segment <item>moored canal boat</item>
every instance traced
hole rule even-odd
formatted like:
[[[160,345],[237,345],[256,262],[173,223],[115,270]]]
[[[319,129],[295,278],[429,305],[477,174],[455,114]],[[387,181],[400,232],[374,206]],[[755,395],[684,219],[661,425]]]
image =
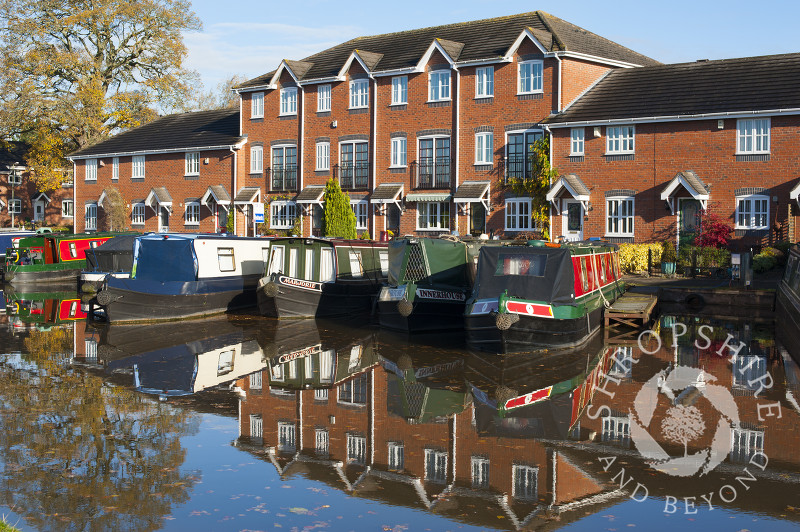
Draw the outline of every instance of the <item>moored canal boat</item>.
[[[543,347],[573,347],[581,345],[600,327],[604,308],[614,302],[624,291],[618,263],[618,246],[611,244],[592,241],[575,243],[549,244],[539,241],[531,241],[527,246],[483,247],[480,252],[476,284],[472,297],[468,303],[464,317],[468,346],[474,349],[503,353],[534,351]]]
[[[15,323],[19,322],[41,326],[59,325],[86,318],[85,306],[76,292],[74,285],[60,284],[49,284],[44,287],[39,287],[27,285],[23,288],[31,288],[20,291],[21,287],[7,286],[3,293],[5,300],[5,308],[10,320]]]
[[[263,278],[259,281],[258,304],[260,313],[266,316],[281,318],[345,317],[370,311],[379,290],[386,279],[388,264],[387,243],[358,240],[288,237],[274,239],[270,245],[269,260]]]
[[[80,282],[82,291],[94,291],[101,286],[106,276],[110,274],[120,277],[129,277],[133,264],[133,250],[135,241],[138,235],[132,234],[128,235],[121,235],[109,240],[97,247],[86,250],[86,267],[81,273]]]
[[[800,363],[800,244],[796,244],[790,248],[787,262],[783,276],[779,284],[776,297],[776,310],[777,326],[776,331],[779,340],[791,355],[796,362]]]
[[[264,238],[224,235],[163,233],[144,235],[137,238],[134,246],[133,265],[130,278],[107,276],[96,299],[102,313],[109,322],[155,321],[206,316],[254,306],[256,302],[255,290],[269,252],[270,241]]]

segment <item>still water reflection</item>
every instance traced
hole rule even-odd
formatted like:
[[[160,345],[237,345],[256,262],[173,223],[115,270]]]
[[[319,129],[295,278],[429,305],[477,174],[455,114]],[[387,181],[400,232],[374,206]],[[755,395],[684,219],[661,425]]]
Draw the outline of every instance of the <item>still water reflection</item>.
[[[797,529],[799,521],[800,369],[774,341],[771,325],[662,316],[643,350],[630,340],[610,341],[599,335],[580,351],[504,356],[465,352],[456,336],[420,342],[367,327],[309,321],[277,322],[250,315],[177,323],[93,328],[81,320],[77,294],[9,295],[0,342],[0,511],[25,530],[272,530],[278,528],[350,530],[561,529],[617,529],[621,527],[743,529]],[[672,461],[642,458],[642,428]],[[724,408],[718,412],[717,387],[729,395],[739,421],[732,428]],[[668,376],[679,368],[696,368],[690,383],[679,386]],[[676,409],[693,415],[698,423],[676,422]],[[686,324],[686,332],[673,344],[674,323]],[[677,477],[675,470],[696,466],[697,473]],[[707,337],[709,348],[699,349],[694,341]],[[651,380],[654,392],[641,402]],[[733,357],[728,346],[744,345]]]

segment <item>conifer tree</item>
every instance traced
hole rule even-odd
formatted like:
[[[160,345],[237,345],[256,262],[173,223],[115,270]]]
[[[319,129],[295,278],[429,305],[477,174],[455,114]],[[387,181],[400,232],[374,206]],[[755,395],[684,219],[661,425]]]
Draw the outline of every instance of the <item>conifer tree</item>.
[[[342,191],[338,182],[333,179],[328,180],[323,198],[323,208],[324,212],[323,221],[323,234],[327,237],[340,237],[350,239],[357,238],[356,223],[356,217],[350,205],[350,201],[349,196]]]

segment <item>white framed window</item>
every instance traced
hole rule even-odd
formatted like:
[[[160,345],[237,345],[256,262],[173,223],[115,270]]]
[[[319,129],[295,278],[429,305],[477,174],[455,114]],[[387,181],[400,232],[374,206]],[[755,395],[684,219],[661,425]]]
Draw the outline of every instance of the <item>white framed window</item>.
[[[252,414],[249,416],[250,424],[250,438],[263,439],[263,420],[261,415],[257,414]]]
[[[230,272],[236,270],[236,264],[235,260],[234,249],[229,247],[225,247],[223,248],[217,248],[218,260],[218,266],[220,272]]]
[[[199,175],[200,161],[200,156],[199,152],[187,152],[185,155],[185,175]]]
[[[252,93],[251,100],[251,118],[263,118],[264,114],[264,93],[262,92]]]
[[[145,178],[145,155],[132,156],[132,178]]]
[[[518,64],[518,94],[522,94],[543,93],[543,62],[539,60],[533,61],[523,61]]]
[[[9,185],[20,185],[22,182],[22,172],[18,170],[11,171],[8,175],[8,181]],[[95,173],[95,180],[96,178],[96,171]]]
[[[407,139],[404,137],[395,137],[391,139],[391,167],[406,167],[407,163]]]
[[[97,169],[98,163],[97,159],[87,159],[85,162],[85,181],[97,181]]]
[[[368,374],[364,374],[346,381],[341,384],[337,387],[337,401],[341,403],[361,406],[366,405],[368,388]]]
[[[261,371],[257,371],[249,375],[249,390],[262,390],[263,384],[263,375]]]
[[[287,87],[280,90],[280,115],[297,115],[297,87]]]
[[[733,463],[747,463],[753,458],[756,453],[763,453],[764,447],[764,430],[751,430],[739,428],[732,428],[731,447],[730,458]]]
[[[327,112],[331,111],[331,85],[326,84],[324,85],[319,85],[317,88],[317,112]]]
[[[136,203],[132,206],[131,223],[133,225],[144,225],[145,221],[145,203]]]
[[[98,348],[97,340],[92,338],[87,338],[84,343],[85,349],[85,357],[90,360],[97,361],[97,346]]]
[[[353,201],[351,200],[350,206],[356,217],[356,230],[366,230],[368,227],[368,222],[369,204],[367,200]]]
[[[15,198],[10,200],[8,206],[8,214],[21,214],[22,209],[21,206],[22,204],[20,199]]]
[[[327,401],[329,397],[329,393],[328,389],[324,388],[320,389],[315,389],[314,392],[314,400],[319,401]]]
[[[737,154],[766,154],[770,152],[770,118],[760,118],[758,119],[741,119],[737,120]]]
[[[359,79],[350,81],[350,109],[368,107],[369,103],[369,80],[365,79]]]
[[[629,154],[634,153],[635,146],[634,142],[635,134],[635,127],[631,125],[627,126],[606,126],[606,141],[607,139],[606,150],[606,154]]]
[[[450,70],[436,70],[429,73],[429,101],[443,101],[450,100]]]
[[[475,135],[475,164],[485,165],[489,165],[493,164],[493,132],[482,132]]]
[[[112,162],[112,180],[118,180],[119,178],[119,157],[113,157]]]
[[[532,226],[531,220],[531,207],[532,203],[531,198],[514,198],[505,200],[505,231],[525,231],[530,230]]]
[[[250,150],[250,173],[261,173],[263,170],[263,146],[252,146]]]
[[[85,207],[85,230],[97,230],[97,204],[87,204]]]
[[[407,94],[408,92],[408,76],[397,76],[392,78],[392,86],[391,105],[402,105],[407,104],[408,100]]]
[[[74,204],[73,200],[69,199],[62,201],[62,217],[66,217],[70,218],[74,217]]]
[[[316,145],[316,169],[317,171],[330,169],[330,142],[317,142]]]
[[[185,225],[199,225],[200,221],[200,202],[190,202],[185,204]]]
[[[489,487],[489,469],[490,463],[487,458],[474,456],[471,457],[472,485],[473,488],[482,488],[484,489]]]
[[[417,202],[417,230],[448,230],[450,226],[449,206],[449,202]]]
[[[603,418],[602,431],[602,441],[624,447],[629,447],[630,441],[630,422],[628,416],[607,416]]]
[[[580,156],[584,155],[584,146],[585,138],[584,140],[585,128],[572,128],[571,131],[570,156]]]
[[[278,422],[278,450],[282,452],[294,452],[296,448],[295,427],[295,423],[283,422]]]
[[[319,456],[327,457],[329,453],[329,435],[328,430],[319,428],[315,430],[315,453]]]
[[[606,236],[633,236],[634,232],[634,197],[612,197],[606,199],[606,219],[607,217],[606,232]]]
[[[358,435],[348,434],[347,437],[347,462],[357,464],[364,465],[366,462],[366,437]]]
[[[388,458],[387,462],[389,470],[399,471],[404,469],[404,444],[400,442],[388,442]]]
[[[736,229],[769,229],[769,197],[765,195],[750,195],[746,196],[736,196]]]
[[[476,88],[475,97],[478,98],[494,97],[494,66],[487,66],[485,67],[480,67],[476,69]]]
[[[537,476],[538,468],[524,465],[513,465],[512,470],[513,480],[512,497],[518,500],[534,500],[538,498]]]
[[[273,201],[270,205],[270,219],[271,223],[270,227],[274,229],[290,229],[294,224],[296,216],[296,203],[289,201]]]
[[[425,449],[425,480],[430,482],[441,483],[446,483],[447,471],[448,457],[446,452],[437,450]]]

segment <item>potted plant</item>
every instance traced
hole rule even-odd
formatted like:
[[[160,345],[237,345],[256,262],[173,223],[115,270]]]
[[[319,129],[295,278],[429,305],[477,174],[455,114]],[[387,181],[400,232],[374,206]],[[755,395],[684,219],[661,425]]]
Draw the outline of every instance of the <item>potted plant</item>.
[[[675,275],[677,256],[674,244],[670,241],[665,241],[662,245],[661,266],[661,270],[664,275],[670,276]]]

